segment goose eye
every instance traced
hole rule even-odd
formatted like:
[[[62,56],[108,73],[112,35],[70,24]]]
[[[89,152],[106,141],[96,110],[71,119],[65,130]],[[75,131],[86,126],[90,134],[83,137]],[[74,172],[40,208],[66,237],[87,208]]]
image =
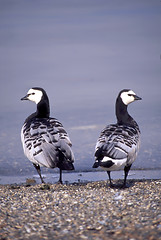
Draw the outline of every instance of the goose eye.
[[[29,92],[28,97],[32,95],[35,95],[35,93],[30,93]]]
[[[129,97],[130,95],[130,97],[134,95],[130,94],[128,94]]]

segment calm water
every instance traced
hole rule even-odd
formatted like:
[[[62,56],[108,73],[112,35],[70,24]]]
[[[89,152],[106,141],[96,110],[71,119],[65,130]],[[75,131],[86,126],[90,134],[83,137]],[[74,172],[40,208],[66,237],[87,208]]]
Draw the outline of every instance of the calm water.
[[[105,1],[101,0],[89,1],[47,1],[14,1],[6,0],[0,2],[0,81],[1,85],[0,106],[0,175],[23,175],[35,172],[33,166],[24,156],[20,140],[20,130],[25,119],[30,113],[35,111],[35,104],[28,102],[21,102],[20,98],[24,96],[29,88],[36,86],[43,87],[47,92],[50,100],[51,110],[51,116],[58,118],[67,130],[73,143],[73,149],[76,158],[75,167],[78,171],[92,170],[94,149],[95,143],[103,127],[107,124],[115,122],[114,107],[116,97],[119,91],[124,88],[132,88],[143,100],[129,105],[129,111],[139,124],[142,134],[140,153],[132,168],[139,169],[161,169],[161,66],[160,55],[161,46],[160,42],[161,36],[161,3],[157,1],[123,1],[121,5],[119,1]],[[43,172],[52,172],[54,171],[43,168]]]

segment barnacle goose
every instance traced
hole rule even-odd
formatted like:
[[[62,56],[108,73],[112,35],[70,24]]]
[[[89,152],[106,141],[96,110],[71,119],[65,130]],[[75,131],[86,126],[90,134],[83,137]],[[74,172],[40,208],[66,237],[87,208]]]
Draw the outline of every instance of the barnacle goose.
[[[117,123],[106,126],[102,131],[97,141],[95,148],[95,162],[93,168],[101,167],[107,171],[109,178],[110,186],[113,186],[111,179],[110,172],[115,170],[119,170],[124,166],[124,182],[122,187],[126,187],[126,180],[127,176],[132,164],[135,160],[137,156],[139,148],[140,142],[140,132],[139,127],[135,120],[128,114],[127,108],[128,104],[137,100],[141,100],[141,98],[136,95],[133,91],[128,89],[123,89],[119,94],[116,100],[115,111],[116,111]]]
[[[74,170],[73,161],[74,163],[74,156],[71,147],[72,145],[68,135],[63,126],[57,119],[49,117],[50,111],[49,102],[48,97],[45,91],[41,88],[36,87],[30,89],[25,97],[21,98],[21,100],[29,100],[35,102],[37,105],[37,111],[29,116],[25,121],[21,131],[21,139],[23,147],[24,153],[31,162],[32,162],[38,173],[43,184],[44,182],[41,173],[40,166],[44,166],[48,168],[53,168],[57,167],[60,169],[60,173],[59,182],[62,183],[62,170]]]

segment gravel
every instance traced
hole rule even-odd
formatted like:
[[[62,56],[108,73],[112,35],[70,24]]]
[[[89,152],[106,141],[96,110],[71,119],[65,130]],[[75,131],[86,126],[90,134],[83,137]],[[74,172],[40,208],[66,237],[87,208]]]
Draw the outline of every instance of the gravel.
[[[28,181],[22,185],[0,185],[0,240],[17,239],[32,239],[36,240],[41,239],[63,239],[67,240],[74,239],[94,239],[98,240],[113,239],[122,239],[135,240],[144,239],[148,240],[161,239],[161,180],[127,180],[128,187],[124,189],[120,188],[120,181],[114,180],[115,188],[110,188],[106,181],[93,182],[83,183],[84,182],[63,185],[59,184],[35,184],[34,181]]]

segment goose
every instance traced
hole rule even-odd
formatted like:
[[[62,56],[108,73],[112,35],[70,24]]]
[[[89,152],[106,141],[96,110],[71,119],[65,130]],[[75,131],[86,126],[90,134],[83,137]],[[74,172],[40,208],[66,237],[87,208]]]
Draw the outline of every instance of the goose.
[[[116,100],[115,109],[116,113],[117,123],[115,124],[107,125],[102,131],[96,143],[95,150],[95,163],[93,164],[93,168],[98,168],[99,166],[105,170],[106,170],[109,178],[111,188],[113,186],[110,173],[112,171],[119,170],[124,168],[124,181],[122,187],[126,187],[126,180],[130,169],[137,156],[139,150],[140,142],[140,132],[139,127],[135,120],[130,116],[127,110],[127,106],[131,103],[137,100],[141,100],[141,98],[136,95],[133,90],[127,89],[123,89],[125,90],[120,91]]]
[[[24,153],[28,159],[32,162],[38,173],[40,177],[42,183],[45,183],[42,177],[40,167],[43,166],[49,168],[54,168],[58,167],[60,169],[59,182],[62,183],[62,170],[74,170],[74,164],[73,166],[74,159],[74,155],[71,148],[72,144],[67,133],[64,128],[62,124],[55,118],[49,117],[50,113],[49,100],[44,88],[35,87],[30,89],[25,97],[21,98],[21,100],[29,100],[35,102],[37,106],[37,111],[29,116],[25,121],[22,127],[21,132],[21,139]]]

